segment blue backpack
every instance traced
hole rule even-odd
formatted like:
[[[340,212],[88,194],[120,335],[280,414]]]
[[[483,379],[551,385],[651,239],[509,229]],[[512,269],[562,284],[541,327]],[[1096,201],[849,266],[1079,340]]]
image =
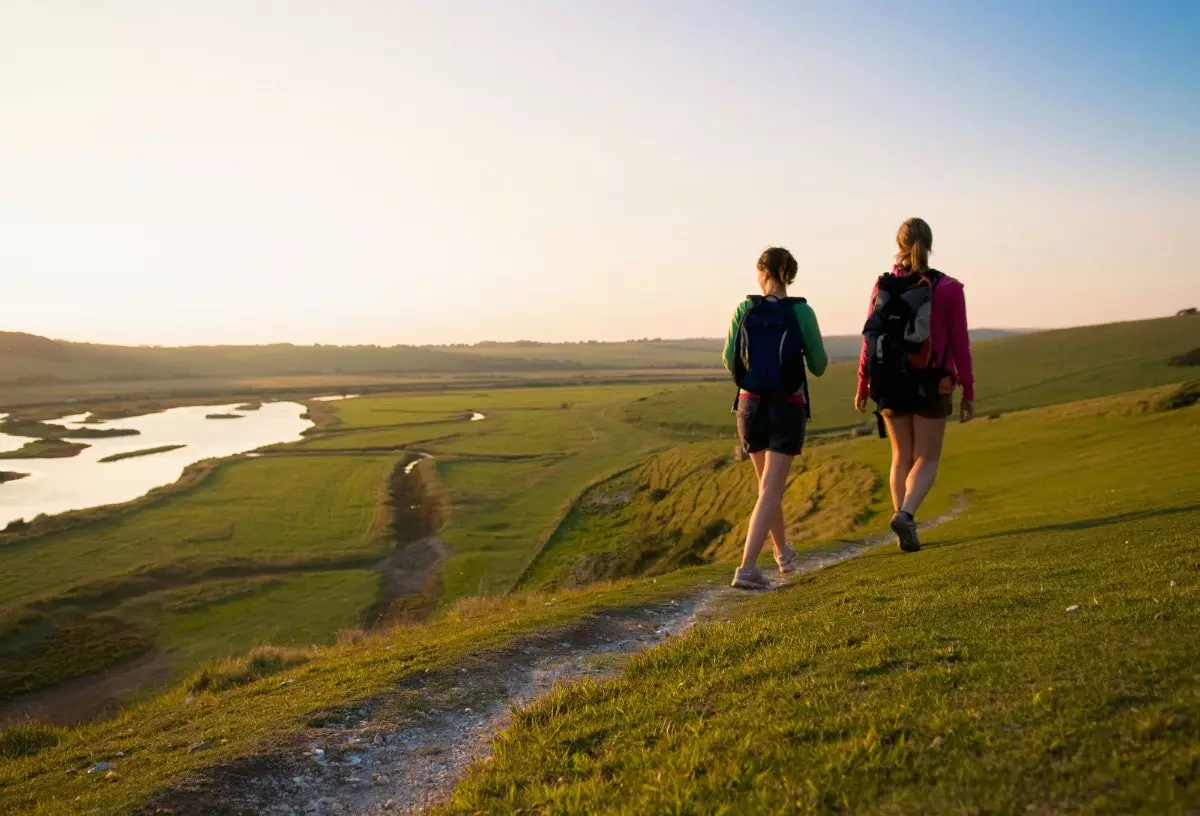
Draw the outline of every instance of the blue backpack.
[[[752,305],[744,314],[737,329],[732,375],[740,390],[768,397],[789,396],[802,393],[808,403],[807,381],[802,331],[793,304],[807,302],[802,298],[767,298],[760,296],[748,296]]]

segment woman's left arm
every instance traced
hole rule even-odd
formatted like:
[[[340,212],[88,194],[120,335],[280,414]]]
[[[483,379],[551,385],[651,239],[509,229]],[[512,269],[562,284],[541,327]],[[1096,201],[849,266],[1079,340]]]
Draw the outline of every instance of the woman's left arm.
[[[809,370],[817,377],[823,376],[828,364],[828,359],[816,315],[810,306],[806,303],[797,303],[796,308],[805,349],[805,356]]]

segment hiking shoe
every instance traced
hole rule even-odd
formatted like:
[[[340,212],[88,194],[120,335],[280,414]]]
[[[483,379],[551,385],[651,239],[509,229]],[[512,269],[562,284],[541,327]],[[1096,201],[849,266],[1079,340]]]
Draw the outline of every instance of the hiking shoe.
[[[795,571],[798,566],[798,555],[795,549],[789,544],[783,554],[775,559],[781,574],[787,574]]]
[[[890,525],[892,530],[898,537],[900,549],[905,552],[918,552],[921,548],[917,533],[917,525],[914,518],[910,514],[903,512],[897,512],[893,517]]]
[[[739,568],[735,571],[735,575],[731,585],[735,588],[750,590],[766,590],[771,588],[771,585],[765,576],[759,568],[755,567],[748,569]]]

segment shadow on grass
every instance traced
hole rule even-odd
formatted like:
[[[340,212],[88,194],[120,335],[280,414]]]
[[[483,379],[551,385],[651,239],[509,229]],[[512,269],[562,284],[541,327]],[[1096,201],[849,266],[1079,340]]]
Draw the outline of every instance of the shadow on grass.
[[[1084,530],[1130,522],[1142,521],[1153,518],[1180,515],[1200,511],[1200,504],[1194,503],[1183,506],[1137,511],[1060,523],[1017,529],[1003,530],[985,534],[931,543],[928,547],[932,549],[940,547],[952,546],[970,542],[1013,536],[1055,532]]]

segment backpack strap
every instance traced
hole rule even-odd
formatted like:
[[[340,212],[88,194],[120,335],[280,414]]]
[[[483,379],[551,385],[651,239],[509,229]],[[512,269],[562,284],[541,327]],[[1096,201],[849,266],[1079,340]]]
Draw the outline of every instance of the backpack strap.
[[[748,301],[751,303],[752,307],[757,306],[763,302],[765,296],[759,295],[748,295],[746,299]]]

